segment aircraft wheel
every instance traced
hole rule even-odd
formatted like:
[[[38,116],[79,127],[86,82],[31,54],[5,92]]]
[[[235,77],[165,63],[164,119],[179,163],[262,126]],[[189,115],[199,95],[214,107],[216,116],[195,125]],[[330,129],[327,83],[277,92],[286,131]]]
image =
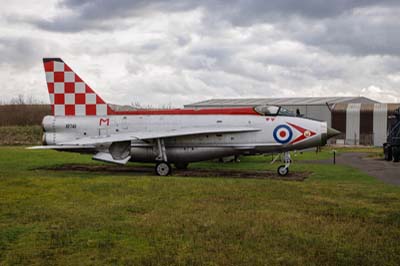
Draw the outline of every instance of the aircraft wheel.
[[[155,170],[157,175],[162,176],[166,176],[171,174],[171,167],[169,163],[165,162],[160,162],[156,164]]]
[[[289,171],[289,168],[287,167],[284,166],[286,165],[282,165],[278,167],[277,172],[279,176],[284,176],[288,175]]]
[[[176,163],[174,164],[177,169],[182,170],[186,170],[188,167],[189,163],[185,163],[179,162],[181,163]]]

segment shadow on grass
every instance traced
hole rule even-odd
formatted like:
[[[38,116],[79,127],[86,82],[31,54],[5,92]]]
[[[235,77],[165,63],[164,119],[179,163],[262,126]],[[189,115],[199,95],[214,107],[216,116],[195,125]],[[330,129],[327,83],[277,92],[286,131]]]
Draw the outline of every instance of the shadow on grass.
[[[222,178],[232,178],[255,179],[272,179],[292,181],[303,181],[312,173],[308,172],[300,172],[290,173],[284,177],[279,176],[275,171],[265,170],[245,170],[211,169],[191,168],[186,170],[182,170],[174,169],[172,175],[177,177]],[[130,166],[101,165],[85,164],[65,164],[61,165],[33,168],[32,170],[60,171],[65,172],[76,172],[99,173],[103,173],[124,174],[128,173],[132,175],[149,176],[154,176],[154,168],[151,166],[138,166],[134,167]]]

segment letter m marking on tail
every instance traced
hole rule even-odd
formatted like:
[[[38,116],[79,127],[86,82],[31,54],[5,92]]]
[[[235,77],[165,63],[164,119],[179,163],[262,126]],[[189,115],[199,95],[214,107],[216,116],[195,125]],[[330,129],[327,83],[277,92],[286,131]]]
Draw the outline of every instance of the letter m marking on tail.
[[[99,126],[100,126],[104,125],[109,126],[110,122],[109,118],[104,118],[106,119],[100,118],[99,122]]]

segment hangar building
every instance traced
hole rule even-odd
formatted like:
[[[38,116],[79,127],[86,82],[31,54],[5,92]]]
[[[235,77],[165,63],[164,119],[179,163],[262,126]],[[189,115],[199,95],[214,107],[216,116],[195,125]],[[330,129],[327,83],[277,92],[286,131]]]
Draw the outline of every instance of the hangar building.
[[[271,98],[225,99],[213,99],[190,104],[183,106],[186,108],[217,108],[242,107],[264,105],[278,105],[286,108],[294,112],[299,110],[301,115],[318,120],[327,121],[328,125],[342,132],[336,139],[337,144],[356,145],[368,145],[381,146],[386,140],[387,130],[391,122],[390,118],[396,108],[400,108],[400,104],[383,104],[368,98],[362,97],[302,97],[298,98]]]
[[[332,127],[342,132],[342,134],[337,137],[337,142],[342,144],[353,145],[365,145],[382,146],[384,142],[386,142],[388,128],[393,122],[393,115],[395,110],[400,107],[400,104],[382,104],[378,103],[372,104],[348,103],[350,104],[336,104],[332,110],[332,122],[331,120]]]

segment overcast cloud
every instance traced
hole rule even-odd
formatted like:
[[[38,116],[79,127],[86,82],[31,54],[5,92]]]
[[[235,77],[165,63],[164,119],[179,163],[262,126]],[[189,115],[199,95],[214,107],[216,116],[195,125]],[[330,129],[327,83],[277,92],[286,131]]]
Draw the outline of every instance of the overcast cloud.
[[[20,94],[47,102],[47,92],[41,58],[46,57],[61,57],[108,102],[123,104],[140,103],[144,105],[161,106],[165,105],[180,106],[184,104],[212,98],[308,96],[366,96],[382,102],[400,102],[400,2],[392,0],[338,0],[334,1],[314,0],[282,0],[278,1],[248,0],[221,1],[215,0],[198,1],[190,0],[122,0],[118,1],[98,0],[25,1],[19,0],[10,1],[0,0],[0,77],[1,83],[0,96],[3,101]]]

